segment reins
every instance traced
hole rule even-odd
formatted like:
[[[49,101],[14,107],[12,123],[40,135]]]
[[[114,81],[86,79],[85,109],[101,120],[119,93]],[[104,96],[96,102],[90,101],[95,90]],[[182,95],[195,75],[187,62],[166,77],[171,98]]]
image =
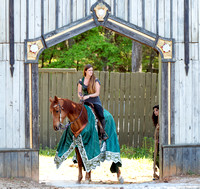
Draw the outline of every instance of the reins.
[[[65,126],[62,122],[61,124],[61,109],[65,110],[64,109],[63,107],[60,107],[62,106],[58,103],[60,113],[60,117],[59,130],[61,129],[66,130],[69,126],[77,121],[80,117],[83,111],[84,103],[85,102],[81,101],[82,103],[82,108],[80,113],[78,117],[72,122],[69,121]]]

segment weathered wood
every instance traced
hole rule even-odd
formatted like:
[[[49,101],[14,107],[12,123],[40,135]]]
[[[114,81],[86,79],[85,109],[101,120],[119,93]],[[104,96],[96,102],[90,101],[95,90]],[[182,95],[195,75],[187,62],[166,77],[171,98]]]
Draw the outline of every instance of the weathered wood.
[[[119,137],[119,142],[121,146],[122,144],[126,143],[126,137],[128,136],[125,136],[125,135],[124,131],[123,133],[125,125],[124,124],[124,117],[125,113],[124,111],[125,103],[124,105],[125,97],[125,75],[126,74],[122,73],[120,75],[120,109],[119,124],[119,133],[121,133]]]
[[[103,71],[101,72],[100,73],[100,77],[99,78],[101,82],[100,95],[100,99],[102,103],[103,108],[104,107],[104,103],[105,93],[104,95],[105,87],[105,72]]]
[[[9,12],[7,8],[6,10],[6,0],[2,0],[0,6],[1,10],[0,15],[0,29],[1,27],[0,34],[0,41],[2,42],[6,42],[7,36],[6,38],[7,33],[6,26],[8,24],[6,24],[8,21],[8,19],[6,19],[6,12]]]
[[[156,33],[156,0],[148,0],[146,1],[145,2],[145,29],[149,30],[147,31],[153,31],[151,32]],[[151,22],[149,21],[150,19],[151,21]]]
[[[30,65],[26,64],[24,66],[24,75],[25,83],[24,81],[25,85],[24,83],[25,90],[24,88],[25,92],[25,147],[28,148],[30,147],[30,138],[29,140],[30,135],[29,118],[29,66]]]
[[[173,176],[176,175],[176,157],[177,149],[173,148],[171,150],[170,148],[169,157],[169,175]]]
[[[129,135],[129,145],[132,146],[133,146],[133,142],[134,130],[134,122],[135,124],[134,119],[134,110],[133,112],[134,104],[134,87],[133,89],[134,83],[134,74],[136,73],[131,73],[130,84],[131,82],[130,91],[130,120]]]
[[[13,125],[15,125],[16,126],[12,128],[13,135],[11,136],[13,136],[12,139],[13,137],[12,146],[14,148],[16,148],[20,146],[20,139],[19,141],[20,135],[19,136],[20,126],[20,112],[16,110],[20,110],[19,109],[20,102],[19,104],[18,100],[20,97],[20,90],[19,92],[20,88],[19,75],[18,73],[20,72],[19,67],[19,63],[18,61],[14,62],[16,63],[15,65],[16,75],[14,72],[13,78],[16,83],[15,84],[13,87],[14,92],[15,90],[15,95],[13,95],[13,112],[17,112],[13,115]]]
[[[14,13],[14,2],[13,0],[9,0],[9,36],[10,52],[10,68],[11,76],[13,76],[14,68],[14,55],[15,57],[14,52],[14,31],[15,33],[14,28],[15,30],[14,23],[14,18],[15,20]]]
[[[18,152],[18,160],[17,164],[18,168],[18,177],[22,178],[25,177],[25,163],[24,154],[26,153],[22,152]]]
[[[31,162],[31,178],[35,181],[39,182],[39,152],[36,152],[32,151],[31,154],[32,157]]]
[[[124,94],[125,98],[125,115],[124,120],[125,118],[124,123],[124,131],[123,129],[124,136],[126,136],[125,140],[125,144],[129,145],[129,139],[128,141],[129,136],[128,136],[130,124],[129,118],[130,116],[130,102],[129,104],[130,100],[129,102],[130,90],[130,74],[128,74],[130,73],[126,74],[125,81],[125,96]]]
[[[1,129],[0,136],[1,140],[0,141],[0,148],[4,148],[6,145],[6,121],[4,117],[6,113],[5,103],[4,103],[6,98],[6,94],[5,90],[0,92],[0,107],[1,105],[0,112],[0,131]],[[6,82],[6,76],[4,74],[5,68],[7,63],[8,65],[8,62],[4,61],[0,61],[0,67],[3,69],[0,69],[0,83],[2,84]]]
[[[133,111],[135,115],[134,118],[135,123],[134,126],[134,146],[137,147],[138,147],[139,142],[138,135],[139,137],[138,130],[139,130],[138,121],[139,117],[138,119],[138,114],[137,107],[139,107],[139,88],[140,82],[139,77],[136,76],[139,76],[139,73],[135,73],[135,80],[134,78],[135,83],[132,85],[134,85],[134,89],[135,93],[134,98],[135,99],[134,102],[134,109]]]
[[[196,169],[195,169],[198,175],[200,172],[200,147],[196,147]]]
[[[176,2],[178,2],[177,6],[178,10],[177,8],[177,14],[176,12],[178,19],[177,26],[178,30],[177,39],[176,37],[176,42],[184,42],[184,0],[179,0]]]
[[[183,163],[182,165],[183,159],[183,148],[181,147],[179,148],[177,148],[176,151],[176,167],[177,165],[176,170],[176,174],[179,175],[182,173],[183,169]]]
[[[190,35],[189,38],[190,36],[189,41],[192,42],[199,42],[199,31],[198,20],[198,16],[197,16],[199,13],[199,1],[197,0],[193,0],[195,1],[190,1],[189,4],[190,10],[189,19],[190,17],[191,24],[189,28],[189,33]]]
[[[139,110],[139,117],[138,115],[139,121],[138,119],[139,123],[139,144],[142,144],[143,143],[144,133],[144,122],[145,124],[144,119],[145,119],[144,116],[141,115],[144,115],[144,108],[145,110],[144,105],[145,89],[145,74],[143,73],[142,72],[139,76],[140,83],[139,92],[139,106],[137,107]]]
[[[31,172],[31,163],[32,159],[31,152],[25,152],[24,156],[25,162],[25,172],[26,178],[30,178],[29,179],[32,177]]]
[[[41,87],[43,88],[40,88],[41,90],[39,99],[44,103],[39,103],[41,107],[40,108],[41,113],[43,116],[41,118],[41,125],[44,125],[39,128],[41,129],[40,134],[43,148],[44,147],[49,146],[48,133],[49,127],[48,129],[49,123],[48,125],[49,116],[48,118],[49,113],[46,107],[49,107],[49,99],[48,101],[49,93],[49,80],[48,73],[43,73],[45,74],[41,74],[41,83],[42,81]]]
[[[1,178],[4,177],[4,154],[2,153],[0,153],[0,176]]]
[[[171,87],[170,85],[171,90],[170,94],[171,96],[171,105],[170,103],[171,109],[171,144],[175,144],[175,133],[176,135],[175,126],[175,64],[171,64]]]
[[[163,146],[163,160],[164,164],[163,169],[163,177],[166,177],[170,175],[173,176],[183,174],[198,174],[199,170],[199,151],[200,149],[198,144],[196,145],[171,145]]]
[[[118,73],[115,74],[114,86],[113,86],[115,90],[113,94],[112,94],[114,97],[114,109],[113,113],[115,122],[116,124],[117,129],[118,127],[118,117],[119,113],[118,115],[119,111],[119,90],[120,92],[119,87],[120,74]]]
[[[10,178],[11,176],[12,169],[11,164],[12,163],[11,154],[10,152],[5,152],[4,157],[5,158],[4,161],[4,177]]]
[[[37,64],[33,64],[32,67],[32,99],[32,109],[33,113],[32,116],[33,136],[33,149],[39,149],[39,88],[38,71],[38,66]]]
[[[164,178],[169,176],[170,175],[169,164],[170,166],[169,157],[169,149],[167,148],[168,149],[164,149],[163,152],[163,173],[162,177]]]
[[[10,163],[11,169],[11,177],[18,177],[18,158],[17,153],[13,152],[10,153],[11,161],[11,165]]]
[[[151,73],[147,73],[145,78],[145,86],[146,90],[144,91],[146,91],[144,96],[145,96],[144,98],[145,108],[146,106],[144,114],[145,115],[145,119],[144,123],[145,123],[143,127],[143,134],[148,137],[153,136],[149,134],[152,133],[153,127],[151,129],[149,126],[148,128],[146,123],[151,122],[153,121],[149,118],[151,118],[152,111],[151,102],[150,104],[151,100],[151,91],[152,79],[152,75]]]
[[[165,27],[164,28],[164,37],[170,38],[171,36],[171,19],[170,19],[171,17],[170,12],[171,14],[170,9],[170,5],[171,1],[164,1],[165,5],[164,6],[164,17],[165,21],[164,22]],[[166,26],[167,24],[167,28]]]
[[[188,173],[189,167],[190,162],[189,164],[190,161],[190,148],[186,147],[188,148],[183,148],[183,174],[188,174],[189,172]]]
[[[168,82],[168,77],[167,72],[168,66],[165,62],[165,64],[162,64],[162,68],[161,73],[162,71],[162,77],[160,83],[161,81],[161,97],[162,95],[161,107],[159,107],[159,111],[161,115],[160,117],[159,115],[160,120],[159,120],[162,126],[161,128],[162,138],[160,138],[161,142],[161,144],[168,144]]]
[[[49,114],[49,126],[47,128],[49,129],[49,133],[50,137],[49,135],[50,147],[52,148],[58,143],[57,138],[57,132],[54,131],[53,126],[53,121],[52,116],[53,115]],[[51,78],[50,82],[49,86],[50,84],[50,90],[51,88],[50,92],[49,97],[55,98],[53,97],[57,95],[56,90],[56,81],[57,83],[56,77],[56,73],[51,73],[50,79]],[[49,109],[49,106],[48,107]],[[49,113],[49,110],[48,111]]]
[[[104,88],[105,92],[104,102],[103,105],[104,103],[104,108],[108,110],[109,95],[108,94],[110,85],[109,87],[109,74],[107,71],[105,74],[105,81],[104,79],[105,84]]]
[[[115,89],[113,86],[114,86],[115,78],[114,72],[113,74],[111,71],[110,75],[110,79],[111,77],[110,82],[110,102],[108,110],[113,116],[114,108],[114,96],[113,96]]]

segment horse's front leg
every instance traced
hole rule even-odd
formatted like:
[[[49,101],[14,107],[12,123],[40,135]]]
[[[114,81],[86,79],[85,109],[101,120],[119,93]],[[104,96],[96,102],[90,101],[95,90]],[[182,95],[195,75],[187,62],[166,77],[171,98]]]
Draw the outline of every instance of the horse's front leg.
[[[77,147],[75,149],[77,157],[78,165],[78,178],[77,183],[81,183],[82,177],[83,179],[82,172],[82,165],[83,165],[82,161],[81,156]]]
[[[91,170],[90,172],[86,172],[85,180],[87,184],[88,182],[88,185],[91,181]]]

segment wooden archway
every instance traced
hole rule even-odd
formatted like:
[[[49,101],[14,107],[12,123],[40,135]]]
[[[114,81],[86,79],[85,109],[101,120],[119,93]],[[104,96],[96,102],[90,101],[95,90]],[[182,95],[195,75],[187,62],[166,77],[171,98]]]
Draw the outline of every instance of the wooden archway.
[[[171,144],[171,140],[173,140],[173,136],[171,134],[171,124],[173,121],[173,110],[171,106],[173,99],[172,95],[174,94],[171,79],[171,73],[173,73],[173,70],[171,70],[171,64],[175,62],[174,42],[175,42],[173,38],[165,38],[128,22],[119,18],[118,18],[111,14],[111,9],[109,5],[103,1],[100,0],[91,7],[91,15],[65,26],[45,34],[37,38],[25,40],[25,64],[29,64],[29,75],[27,76],[27,80],[25,83],[26,91],[28,91],[26,95],[26,107],[28,107],[29,113],[27,113],[25,118],[29,124],[29,130],[31,131],[33,126],[36,127],[36,131],[35,135],[30,132],[30,147],[35,146],[39,146],[38,142],[31,143],[34,137],[39,137],[38,130],[38,123],[39,115],[38,106],[39,102],[38,91],[38,71],[35,67],[31,68],[31,64],[37,64],[39,57],[43,50],[82,33],[87,31],[98,26],[101,26],[114,31],[133,40],[151,47],[155,49],[159,52],[161,59],[162,64],[161,66],[161,70],[159,74],[160,80],[160,114],[161,114],[160,118],[161,132],[160,130],[161,137],[161,144]],[[162,176],[162,166],[161,167],[161,178]],[[160,165],[162,165],[162,159]],[[25,69],[28,69],[26,66]],[[34,126],[31,124],[35,124]],[[35,121],[34,123],[33,118]]]

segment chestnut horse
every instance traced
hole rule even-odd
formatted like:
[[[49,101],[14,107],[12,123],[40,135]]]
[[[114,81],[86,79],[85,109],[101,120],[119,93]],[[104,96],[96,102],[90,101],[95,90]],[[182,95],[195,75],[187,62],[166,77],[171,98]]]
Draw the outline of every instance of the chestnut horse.
[[[49,99],[51,103],[50,108],[50,112],[52,113],[53,119],[53,127],[55,131],[58,131],[63,126],[63,122],[66,117],[70,120],[70,124],[68,124],[71,133],[73,133],[74,137],[78,137],[83,130],[86,126],[88,122],[88,116],[86,108],[83,104],[79,104],[67,99],[65,99],[59,98],[55,96],[54,100],[50,97]],[[79,151],[79,149],[76,144],[74,147],[75,147],[76,156],[78,163],[78,178],[77,182],[80,183],[83,177],[82,172],[82,167],[84,167],[85,169],[81,156],[82,155]],[[88,184],[91,180],[91,170],[87,170],[86,172],[85,180]],[[123,183],[123,179],[121,175],[121,172],[119,168],[117,168],[117,177],[120,182]]]

